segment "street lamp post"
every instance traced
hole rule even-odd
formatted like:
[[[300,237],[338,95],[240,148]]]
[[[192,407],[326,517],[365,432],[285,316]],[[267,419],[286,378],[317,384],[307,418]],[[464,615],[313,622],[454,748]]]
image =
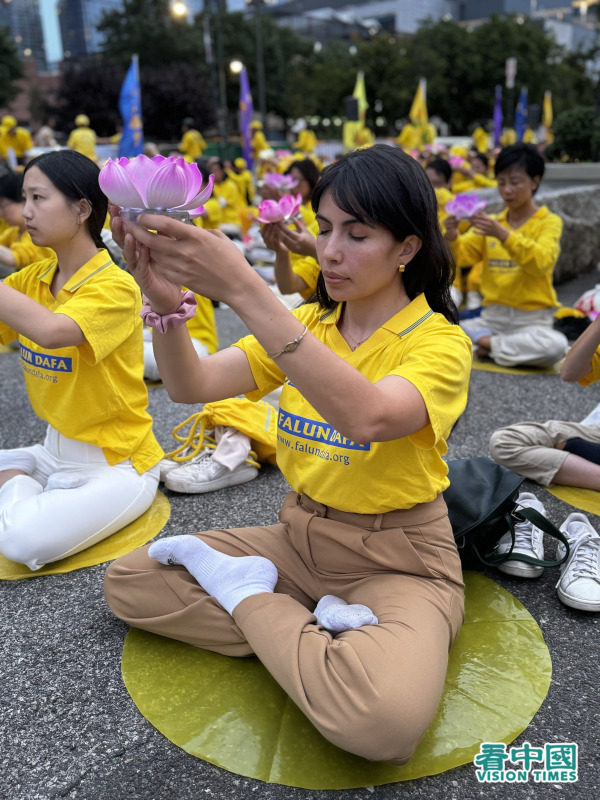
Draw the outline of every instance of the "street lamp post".
[[[256,42],[257,76],[260,115],[263,127],[266,131],[266,91],[264,61],[264,52],[262,32],[261,12],[262,6],[267,4],[269,0],[246,0],[247,5],[254,6],[255,10]]]
[[[228,156],[225,151],[228,139],[227,110],[225,84],[225,76],[223,64],[223,50],[221,17],[224,0],[207,0],[204,7],[211,10],[215,19],[216,45],[216,61],[213,51],[213,39],[210,26],[211,19],[207,13],[203,15],[203,36],[205,59],[210,71],[216,125],[219,156],[221,159]],[[171,11],[174,16],[180,19],[186,19],[189,24],[193,24],[193,16],[191,11],[184,0],[175,0],[171,5]]]

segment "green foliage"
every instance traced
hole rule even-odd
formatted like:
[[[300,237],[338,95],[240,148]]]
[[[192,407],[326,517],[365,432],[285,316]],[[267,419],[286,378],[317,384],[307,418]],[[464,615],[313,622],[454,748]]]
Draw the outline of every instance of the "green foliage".
[[[452,133],[468,133],[477,122],[491,120],[496,84],[504,85],[506,57],[514,54],[518,59],[517,81],[512,97],[504,90],[504,119],[511,119],[522,85],[529,89],[529,103],[541,106],[545,89],[553,90],[555,115],[569,107],[593,102],[593,86],[586,72],[586,62],[594,53],[564,53],[540,22],[526,18],[520,24],[515,16],[495,18],[471,30],[452,22],[426,20],[413,36],[394,36],[386,32],[367,41],[357,43],[351,54],[348,41],[332,40],[316,52],[311,41],[276,23],[270,15],[206,11],[191,20],[175,20],[170,13],[170,0],[125,0],[123,11],[106,14],[100,27],[107,39],[98,69],[106,76],[90,77],[95,107],[87,113],[98,118],[98,124],[113,129],[118,116],[117,100],[122,78],[133,54],[139,54],[145,129],[150,138],[175,138],[183,116],[194,116],[199,128],[209,133],[215,119],[215,97],[219,89],[215,64],[206,63],[205,32],[211,31],[213,57],[221,61],[231,128],[235,128],[239,90],[239,77],[229,74],[228,63],[239,58],[247,67],[255,109],[260,108],[256,41],[262,40],[267,110],[286,118],[344,116],[344,98],[352,93],[358,69],[364,71],[368,103],[367,123],[372,129],[377,115],[387,119],[387,128],[377,128],[378,133],[395,134],[394,120],[406,118],[420,78],[428,79],[428,111],[448,122]],[[61,105],[69,119],[88,103],[73,70],[67,70],[61,87]]]
[[[600,120],[595,106],[577,106],[558,115],[553,124],[554,141],[547,149],[547,153],[550,158],[555,159],[574,161],[590,161],[593,157],[595,161],[600,154]]]
[[[15,47],[13,40],[7,27],[0,27],[0,107],[5,107],[19,94],[20,88],[16,85],[16,81],[24,77],[24,72]]]

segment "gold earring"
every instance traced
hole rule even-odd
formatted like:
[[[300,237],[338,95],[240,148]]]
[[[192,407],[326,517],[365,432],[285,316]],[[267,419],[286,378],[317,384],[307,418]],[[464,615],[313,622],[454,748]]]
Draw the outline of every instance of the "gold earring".
[[[398,268],[398,272],[402,273],[403,271],[404,273],[406,264],[399,264]]]

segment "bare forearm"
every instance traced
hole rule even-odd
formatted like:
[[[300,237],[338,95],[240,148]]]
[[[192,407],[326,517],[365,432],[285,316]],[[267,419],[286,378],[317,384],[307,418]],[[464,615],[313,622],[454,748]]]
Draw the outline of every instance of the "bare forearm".
[[[561,377],[563,381],[570,382],[574,382],[579,380],[592,371],[592,359],[597,349],[600,345],[600,317],[598,317],[584,332],[576,341],[571,348],[561,367]]]
[[[290,258],[288,253],[277,252],[274,267],[276,283],[282,294],[291,294],[303,291],[307,288],[306,282],[293,271]]]
[[[32,340],[42,347],[49,349],[55,349],[82,344],[85,340],[82,332],[78,325],[70,318],[60,313],[54,313],[20,292],[0,283],[0,319],[18,333]]]
[[[350,440],[360,443],[400,438],[421,429],[427,422],[427,414],[420,395],[406,381],[406,393],[391,403],[388,395],[308,332],[295,351],[278,356],[275,361],[293,384],[328,423]],[[284,346],[302,334],[304,326],[280,304],[265,286],[261,296],[253,296],[252,301],[230,300],[229,304],[240,316],[268,353],[278,353]],[[404,409],[400,416],[397,411],[399,405]],[[362,413],[355,413],[358,407]]]
[[[0,262],[6,266],[15,268],[16,264],[16,260],[15,257],[10,248],[4,246],[0,246]]]
[[[164,334],[155,331],[152,338],[154,352],[161,377],[171,399],[175,402],[188,404],[209,402],[235,396],[256,389],[245,355],[236,347],[205,358],[198,357],[185,326],[174,329],[170,329]]]

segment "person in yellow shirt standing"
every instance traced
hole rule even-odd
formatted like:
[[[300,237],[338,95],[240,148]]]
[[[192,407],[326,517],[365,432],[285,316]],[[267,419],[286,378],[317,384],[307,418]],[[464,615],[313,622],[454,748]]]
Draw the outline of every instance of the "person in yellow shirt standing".
[[[488,215],[480,211],[471,218],[473,228],[459,236],[457,218],[452,216],[445,219],[446,238],[449,242],[458,267],[482,261],[482,281],[483,309],[480,317],[461,321],[461,325],[473,340],[479,357],[488,357],[501,366],[523,365],[545,367],[553,365],[564,356],[568,348],[568,338],[553,328],[555,308],[559,305],[553,285],[553,271],[560,252],[562,220],[544,206],[538,207],[532,199],[544,174],[545,163],[534,145],[519,143],[502,150],[496,159],[495,170],[499,192],[507,207],[497,215]]]
[[[489,147],[490,137],[487,131],[480,124],[476,126],[471,135],[476,151],[480,153],[487,154]]]
[[[75,119],[76,128],[71,131],[67,141],[67,147],[85,156],[95,162],[97,161],[96,146],[97,137],[95,131],[90,128],[90,121],[88,116],[84,114],[79,114]]]
[[[214,158],[210,167],[215,176],[212,197],[220,204],[222,217],[219,225],[220,229],[229,234],[239,234],[242,224],[242,214],[246,204],[235,182],[227,175],[223,161]]]
[[[252,173],[248,168],[246,160],[242,156],[235,159],[231,168],[226,170],[228,177],[236,183],[242,197],[247,205],[252,205],[254,201],[255,191],[254,179]]]
[[[0,285],[0,342],[7,344],[18,339],[28,395],[35,413],[49,425],[43,444],[0,451],[0,554],[34,570],[91,546],[118,531],[144,513],[153,502],[158,484],[162,451],[153,434],[146,387],[143,382],[141,296],[133,277],[115,265],[102,244],[101,233],[108,205],[98,183],[99,170],[91,160],[72,150],[46,152],[27,165],[24,179],[25,219],[34,243],[52,248],[54,255],[9,276]]]
[[[252,148],[252,157],[254,162],[257,163],[260,161],[260,153],[263,151],[268,150],[270,146],[262,129],[262,122],[254,119],[250,124],[250,126],[252,133],[250,144]]]
[[[32,136],[26,128],[18,126],[16,118],[10,115],[7,115],[2,118],[0,125],[0,136],[1,142],[0,149],[5,153],[4,158],[8,159],[11,149],[18,164],[24,164],[26,152],[33,148],[33,143]]]
[[[183,120],[182,127],[182,139],[178,146],[178,150],[182,153],[186,162],[191,163],[202,157],[207,146],[203,136],[194,126],[194,120],[188,117]]]

